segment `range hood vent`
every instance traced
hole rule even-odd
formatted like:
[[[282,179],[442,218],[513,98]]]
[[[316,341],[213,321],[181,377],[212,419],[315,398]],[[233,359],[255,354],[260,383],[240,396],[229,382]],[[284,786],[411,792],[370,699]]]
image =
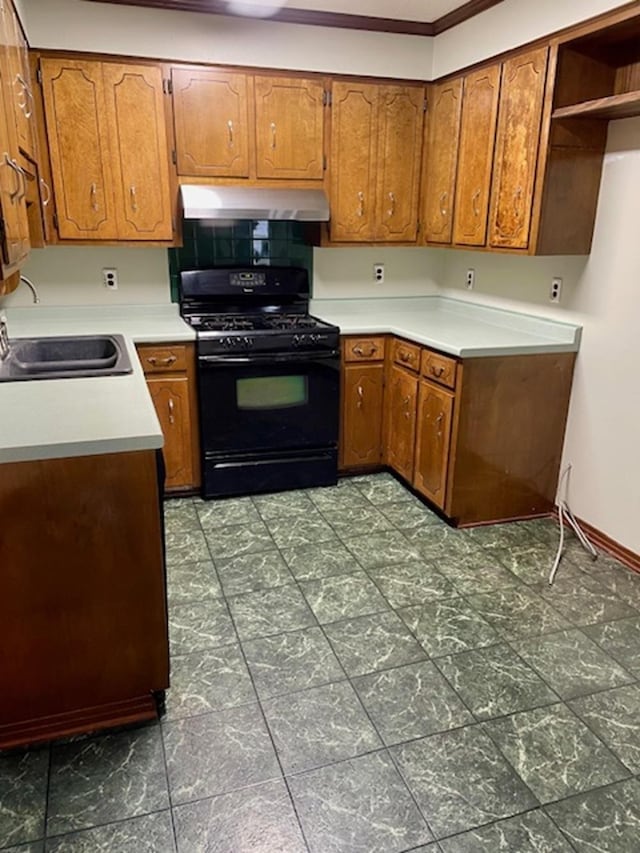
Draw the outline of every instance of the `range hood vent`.
[[[259,220],[291,220],[317,222],[329,220],[330,215],[328,199],[322,189],[277,189],[228,186],[194,185],[184,184],[180,186],[185,219],[222,220],[254,219]]]

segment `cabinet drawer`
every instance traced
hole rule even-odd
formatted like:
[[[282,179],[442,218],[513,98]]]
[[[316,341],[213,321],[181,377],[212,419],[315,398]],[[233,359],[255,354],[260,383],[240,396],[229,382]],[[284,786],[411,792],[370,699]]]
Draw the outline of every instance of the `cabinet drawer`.
[[[186,345],[175,344],[177,345],[139,345],[137,349],[142,366],[145,374],[187,371],[187,350]]]
[[[426,378],[450,388],[455,388],[457,362],[453,359],[429,350],[423,350],[421,360],[421,374]]]
[[[414,371],[418,372],[420,368],[420,347],[402,340],[396,339],[393,342],[392,359],[394,363]]]
[[[344,359],[347,362],[362,361],[376,361],[384,359],[385,349],[385,339],[382,337],[373,337],[357,338],[347,338],[343,340],[343,347]]]

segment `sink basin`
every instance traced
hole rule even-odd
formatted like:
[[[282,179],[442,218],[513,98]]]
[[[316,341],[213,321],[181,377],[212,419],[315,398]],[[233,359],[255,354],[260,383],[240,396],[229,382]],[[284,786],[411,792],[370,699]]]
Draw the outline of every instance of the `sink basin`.
[[[56,337],[14,339],[10,340],[10,354],[0,365],[0,381],[12,381],[113,375],[131,373],[132,368],[123,337],[119,335]]]

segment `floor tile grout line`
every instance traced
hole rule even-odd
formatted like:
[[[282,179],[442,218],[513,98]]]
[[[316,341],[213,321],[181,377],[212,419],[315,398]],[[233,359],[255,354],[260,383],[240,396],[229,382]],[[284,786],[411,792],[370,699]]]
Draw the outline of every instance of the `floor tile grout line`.
[[[167,758],[165,739],[165,730],[159,718],[158,723],[163,760],[165,772],[165,779],[167,790],[171,828],[175,849],[177,852],[179,850],[178,841],[173,809],[173,800],[169,776],[169,768]]]
[[[48,837],[48,828],[49,812],[51,788],[51,783],[53,767],[53,746],[50,742],[48,746],[47,777],[45,799],[44,821],[43,832],[43,848],[46,847],[46,841]]]
[[[155,815],[161,815],[171,811],[171,805],[164,808],[142,812],[139,814],[122,817],[74,829],[60,833],[50,834],[44,839],[38,839],[47,842],[52,840],[63,839],[71,835],[75,835],[79,833],[86,833],[106,827],[115,826]],[[8,849],[13,851],[13,847],[5,848],[0,846],[0,853]],[[18,848],[21,844],[28,843],[37,843],[33,841],[31,842],[18,842]],[[130,730],[135,730],[136,724],[131,724]]]

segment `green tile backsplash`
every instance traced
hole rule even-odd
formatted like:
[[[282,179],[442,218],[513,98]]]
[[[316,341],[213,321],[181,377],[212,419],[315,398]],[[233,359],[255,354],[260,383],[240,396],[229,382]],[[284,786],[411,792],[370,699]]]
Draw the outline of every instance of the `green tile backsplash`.
[[[183,270],[225,265],[261,265],[301,266],[307,269],[311,279],[312,273],[313,249],[307,238],[306,226],[300,222],[261,220],[241,220],[229,225],[211,226],[196,220],[185,220],[183,224],[183,247],[168,250],[172,300],[177,302],[178,294],[179,273]]]

